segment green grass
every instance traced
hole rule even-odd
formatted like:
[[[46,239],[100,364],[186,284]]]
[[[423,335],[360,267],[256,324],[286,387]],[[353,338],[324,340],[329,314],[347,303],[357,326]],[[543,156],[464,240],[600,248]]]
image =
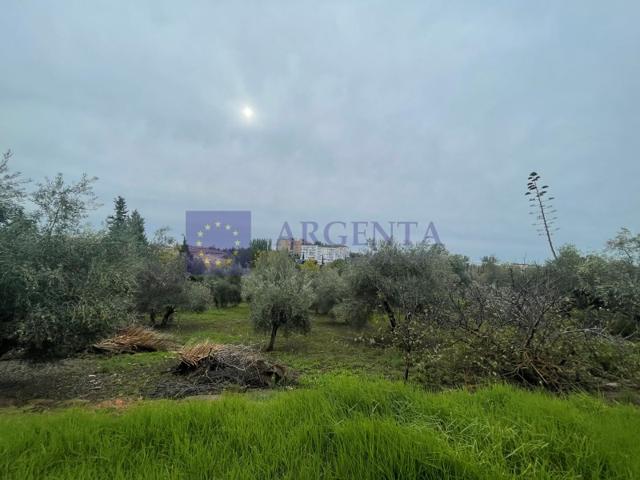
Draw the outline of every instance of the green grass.
[[[105,356],[99,359],[99,371],[103,373],[124,373],[134,371],[140,368],[148,368],[159,363],[167,363],[175,358],[175,354],[168,352],[161,352],[145,352],[132,355],[128,354],[120,355]]]
[[[472,393],[462,390],[431,393],[396,381],[402,374],[402,362],[396,350],[355,342],[362,333],[322,316],[315,316],[310,335],[279,336],[270,357],[302,372],[300,388],[223,394],[218,400],[132,401],[140,392],[166,378],[168,369],[175,364],[175,353],[161,352],[108,356],[87,356],[69,360],[79,382],[93,372],[102,380],[99,399],[120,397],[122,403],[104,401],[115,408],[77,407],[48,410],[9,408],[0,409],[0,478],[15,479],[143,478],[226,479],[338,479],[545,478],[561,479],[640,478],[640,408],[606,403],[588,394],[560,397],[495,384]],[[252,330],[246,304],[234,308],[181,315],[176,325],[169,331],[181,345],[206,340],[263,347],[268,339]]]
[[[275,360],[278,360],[308,375],[339,371],[381,375],[391,378],[400,378],[402,371],[402,359],[394,348],[373,347],[354,341],[362,332],[325,316],[315,315],[312,320],[312,330],[308,335],[294,334],[287,337],[279,334],[276,341],[276,350],[268,355]],[[249,310],[247,305],[243,304],[236,307],[225,309],[215,309],[202,313],[181,313],[175,327],[168,332],[176,336],[181,343],[193,343],[205,340],[222,343],[245,344],[263,348],[268,341],[268,337],[254,331],[249,320]]]
[[[146,402],[122,411],[75,409],[28,415],[5,411],[0,417],[0,474],[2,478],[111,479],[150,478],[316,479],[457,478],[461,479],[540,478],[640,478],[640,410],[631,406],[607,405],[592,397],[579,395],[564,399],[497,385],[472,393],[461,390],[430,394],[400,383],[352,376],[323,376],[298,390],[261,395],[224,394],[219,401]]]

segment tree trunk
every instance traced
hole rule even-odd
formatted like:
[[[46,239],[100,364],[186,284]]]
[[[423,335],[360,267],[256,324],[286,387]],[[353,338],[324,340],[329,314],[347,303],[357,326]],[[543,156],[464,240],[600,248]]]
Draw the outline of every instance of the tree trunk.
[[[397,324],[393,310],[390,306],[389,303],[385,300],[383,300],[382,304],[385,311],[388,317],[390,323],[391,329],[391,331],[395,331],[396,326]]]
[[[175,307],[171,306],[167,306],[164,314],[162,319],[161,326],[164,327],[168,325],[171,319],[171,317],[175,312],[176,311]]]
[[[405,351],[405,366],[403,378],[405,383],[408,381],[410,368],[411,362],[410,351]]]
[[[269,345],[268,346],[266,350],[267,351],[273,351],[278,327],[277,325],[273,325],[272,328]]]
[[[151,309],[149,313],[149,317],[151,325],[151,326],[155,326],[156,322],[156,313],[154,309]]]

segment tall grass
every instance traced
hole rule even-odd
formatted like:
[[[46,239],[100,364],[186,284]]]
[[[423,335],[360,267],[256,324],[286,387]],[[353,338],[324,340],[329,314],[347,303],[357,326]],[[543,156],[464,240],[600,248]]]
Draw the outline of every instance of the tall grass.
[[[238,395],[224,395],[219,401],[147,402],[120,412],[77,409],[36,414],[3,413],[0,417],[0,473],[3,478],[112,479],[151,478],[219,479],[320,478],[355,479],[532,478],[640,478],[640,410],[631,406],[609,406],[592,397],[578,396],[562,399],[499,385],[473,393],[459,391],[431,394],[397,383],[346,376],[322,379],[309,388],[275,394],[261,399]]]

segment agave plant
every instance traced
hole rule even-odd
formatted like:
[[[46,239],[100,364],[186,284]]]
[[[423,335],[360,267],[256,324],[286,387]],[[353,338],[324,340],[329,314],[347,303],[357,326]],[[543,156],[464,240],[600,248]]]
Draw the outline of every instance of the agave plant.
[[[537,229],[538,234],[543,237],[546,236],[554,259],[558,259],[555,251],[552,239],[553,233],[559,229],[554,227],[557,218],[555,215],[556,211],[553,207],[552,202],[555,198],[548,195],[549,189],[548,185],[539,186],[540,176],[535,172],[531,172],[528,178],[527,189],[525,195],[530,196],[529,200],[531,208],[530,215],[536,215],[534,225]]]

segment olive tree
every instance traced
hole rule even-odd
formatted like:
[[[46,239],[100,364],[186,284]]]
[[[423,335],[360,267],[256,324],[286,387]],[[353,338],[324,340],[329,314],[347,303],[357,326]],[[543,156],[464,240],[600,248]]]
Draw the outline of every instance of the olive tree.
[[[179,306],[189,303],[185,258],[165,246],[165,251],[148,257],[138,274],[136,280],[135,304],[138,312],[148,314],[151,325],[156,327],[158,315],[160,315],[159,327],[165,327],[171,323]],[[158,245],[158,249],[163,248]]]
[[[345,273],[346,283],[345,299],[338,310],[340,315],[355,315],[345,319],[349,322],[363,324],[376,310],[387,316],[394,343],[404,355],[404,378],[407,379],[414,355],[424,348],[425,335],[430,325],[442,323],[447,319],[448,292],[460,278],[455,274],[450,257],[442,247],[422,244],[411,246],[402,246],[391,243],[384,243],[353,262],[352,267]]]
[[[131,292],[133,287],[132,262],[122,257],[115,259],[108,256],[103,234],[80,229],[87,213],[95,204],[91,179],[85,175],[77,182],[68,183],[60,176],[37,185],[33,192],[27,194],[22,187],[24,183],[17,174],[8,172],[9,155],[5,155],[0,165],[0,332],[0,353],[19,346],[30,356],[62,355],[84,348],[98,337],[114,328],[117,324],[128,320],[132,311]],[[35,207],[28,210],[23,203],[28,197]]]
[[[309,311],[312,300],[312,293],[303,273],[297,269],[295,263],[285,252],[265,251],[256,260],[255,267],[249,275],[243,278],[242,291],[250,306],[250,318],[256,331],[270,334],[270,338],[267,351],[273,350],[277,333],[281,329],[285,335],[293,331],[307,333],[311,327]]]
[[[612,259],[612,266],[617,275],[615,281],[608,286],[609,295],[613,299],[610,303],[616,310],[625,316],[630,327],[636,332],[640,329],[640,234],[633,235],[628,229],[622,228],[615,238],[607,242],[607,250]]]
[[[20,172],[10,172],[8,163],[14,154],[9,150],[2,154],[2,159],[0,159],[0,225],[8,223],[19,214],[23,210],[21,202],[25,197],[26,193],[24,189],[24,185],[29,182],[21,178]]]
[[[240,276],[232,275],[221,275],[206,279],[206,283],[209,289],[210,295],[216,308],[226,308],[230,306],[234,306],[239,304],[241,300],[241,295]]]
[[[339,304],[344,295],[345,286],[342,278],[337,269],[330,266],[326,266],[313,274],[311,282],[311,286],[313,291],[313,303],[312,307],[316,313],[323,314],[333,314],[334,307]]]

